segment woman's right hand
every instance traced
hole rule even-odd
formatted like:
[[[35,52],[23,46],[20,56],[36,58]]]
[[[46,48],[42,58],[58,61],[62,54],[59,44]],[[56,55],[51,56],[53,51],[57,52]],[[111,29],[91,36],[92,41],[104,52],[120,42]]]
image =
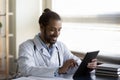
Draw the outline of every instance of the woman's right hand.
[[[74,59],[70,59],[65,62],[64,63],[62,67],[60,69],[59,67],[58,73],[61,74],[65,74],[68,70],[69,69],[75,67],[77,65],[78,65],[76,61]]]

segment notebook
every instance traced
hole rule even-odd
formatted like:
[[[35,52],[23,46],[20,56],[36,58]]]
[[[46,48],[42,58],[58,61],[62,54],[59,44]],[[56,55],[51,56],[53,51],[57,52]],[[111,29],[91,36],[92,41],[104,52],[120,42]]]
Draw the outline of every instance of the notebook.
[[[99,73],[103,74],[101,73],[108,74],[120,75],[120,71],[110,71],[106,70],[96,69],[96,73]]]
[[[99,52],[100,51],[94,51],[90,52],[87,52],[87,53],[81,63],[76,71],[73,76],[73,80],[74,79],[81,77],[81,76],[89,74],[89,71],[90,73],[91,69],[87,68],[87,65],[90,61],[91,63],[91,60],[96,58]]]
[[[114,74],[102,73],[96,73],[97,76],[102,76],[115,77],[120,77],[120,75],[118,74]],[[115,78],[115,80],[116,80],[116,79]],[[118,79],[117,78],[117,80],[118,80]]]
[[[116,64],[102,63],[104,64],[98,65],[97,69],[101,70],[112,71],[117,71],[115,72],[120,71],[120,65]]]

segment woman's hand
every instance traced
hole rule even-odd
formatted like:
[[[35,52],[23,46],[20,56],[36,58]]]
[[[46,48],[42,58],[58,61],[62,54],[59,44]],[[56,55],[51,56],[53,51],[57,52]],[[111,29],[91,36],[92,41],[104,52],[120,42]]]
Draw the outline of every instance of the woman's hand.
[[[93,60],[89,63],[88,63],[87,67],[91,69],[95,69],[97,66],[97,59],[91,59]]]
[[[77,64],[75,60],[71,59],[70,59],[66,61],[60,69],[59,67],[58,73],[61,74],[65,73],[69,70],[68,69],[75,67]]]

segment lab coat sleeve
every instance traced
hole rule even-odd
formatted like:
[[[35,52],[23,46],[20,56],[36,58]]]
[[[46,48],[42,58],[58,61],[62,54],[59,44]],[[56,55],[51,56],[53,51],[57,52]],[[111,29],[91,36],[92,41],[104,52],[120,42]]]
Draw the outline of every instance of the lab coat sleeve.
[[[41,77],[39,76],[46,77],[54,77],[54,73],[58,68],[53,67],[55,68],[51,68],[43,66],[37,66],[36,67],[35,62],[33,57],[34,51],[33,47],[30,47],[34,45],[29,44],[23,44],[19,46],[19,58],[18,58],[19,72],[24,76],[34,76]]]
[[[78,64],[79,66],[81,62],[80,58],[79,58],[71,53],[69,49],[63,44],[62,44],[64,48],[63,47],[64,51],[64,61],[71,59],[74,59]],[[76,69],[77,71],[78,66],[73,67],[75,68],[70,68],[67,72],[68,74],[72,74],[75,73]]]
[[[64,51],[63,49],[64,53],[63,51],[64,55],[64,61],[68,60],[69,59],[74,59],[78,64],[79,66],[81,62],[80,58],[79,58],[71,53],[71,51],[63,44],[62,44]]]

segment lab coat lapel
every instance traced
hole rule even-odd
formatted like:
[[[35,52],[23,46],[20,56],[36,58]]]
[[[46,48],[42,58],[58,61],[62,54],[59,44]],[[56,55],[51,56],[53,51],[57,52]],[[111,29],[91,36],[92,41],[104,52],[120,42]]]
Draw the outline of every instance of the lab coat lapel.
[[[41,54],[42,54],[48,58],[50,59],[51,56],[50,55],[46,49],[44,47],[43,50]]]
[[[58,67],[59,67],[58,54],[58,52],[55,48],[55,46],[53,51],[52,54],[50,61],[50,66],[53,67],[51,66]]]
[[[50,58],[50,55],[46,49],[44,48],[39,40],[38,36],[35,36],[34,40],[33,40],[37,50],[41,53],[39,54],[42,54],[49,58]]]

